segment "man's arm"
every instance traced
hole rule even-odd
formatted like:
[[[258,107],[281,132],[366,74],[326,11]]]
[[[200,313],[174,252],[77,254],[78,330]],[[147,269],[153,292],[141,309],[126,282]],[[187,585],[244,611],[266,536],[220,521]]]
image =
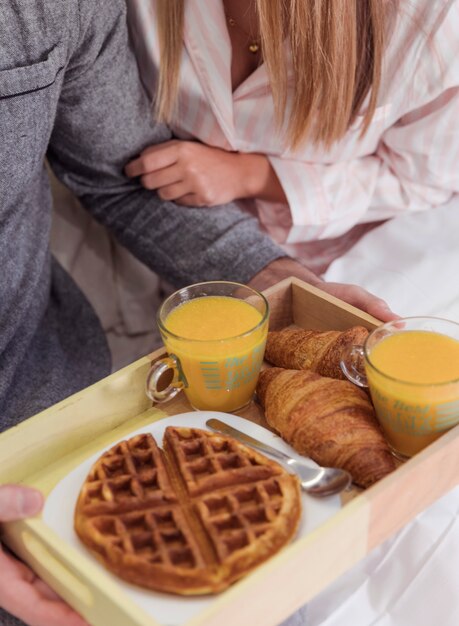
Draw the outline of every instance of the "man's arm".
[[[80,0],[81,28],[66,75],[48,155],[51,166],[62,181],[74,191],[97,220],[109,228],[125,246],[141,260],[176,286],[203,280],[224,279],[245,282],[273,260],[286,254],[258,229],[258,222],[232,205],[210,210],[180,207],[170,202],[161,201],[156,194],[143,190],[139,183],[128,180],[123,173],[124,164],[148,145],[170,139],[170,133],[166,127],[154,123],[149,102],[140,82],[137,66],[128,42],[124,0],[103,0],[97,3],[86,0]]]

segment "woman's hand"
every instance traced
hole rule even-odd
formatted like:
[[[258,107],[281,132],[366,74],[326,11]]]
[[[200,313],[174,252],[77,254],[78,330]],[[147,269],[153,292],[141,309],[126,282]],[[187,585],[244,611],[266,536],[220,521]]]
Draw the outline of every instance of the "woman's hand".
[[[0,607],[17,617],[30,626],[90,626],[57,596],[53,590],[36,576],[26,565],[11,556],[4,553],[0,547]],[[20,519],[38,514],[43,506],[43,498],[39,492],[30,488],[13,485],[0,486],[0,522],[7,522]]]
[[[190,141],[173,140],[165,143],[149,147],[136,159],[130,162],[125,169],[126,175],[130,177],[140,177],[141,184],[147,189],[156,190],[162,200],[174,201],[182,205],[196,207],[210,207],[228,203],[236,199],[256,197],[276,201],[285,201],[285,195],[267,157],[259,154],[247,154],[232,152]]]

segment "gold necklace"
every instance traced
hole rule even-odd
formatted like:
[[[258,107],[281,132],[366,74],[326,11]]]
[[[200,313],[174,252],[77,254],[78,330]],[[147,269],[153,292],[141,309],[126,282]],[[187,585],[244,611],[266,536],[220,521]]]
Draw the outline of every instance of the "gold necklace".
[[[253,54],[257,54],[260,49],[260,39],[255,39],[236,22],[237,21],[226,13],[227,20],[230,27],[235,27],[239,29],[243,34],[247,36],[248,40],[248,50]]]

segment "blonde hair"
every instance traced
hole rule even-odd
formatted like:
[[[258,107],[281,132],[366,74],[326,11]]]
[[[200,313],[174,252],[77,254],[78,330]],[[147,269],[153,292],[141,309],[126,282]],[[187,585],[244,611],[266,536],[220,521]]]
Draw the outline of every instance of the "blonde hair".
[[[359,112],[365,99],[369,94],[369,103],[364,115],[361,136],[366,132],[375,110],[381,80],[382,60],[391,16],[395,15],[396,0],[254,0],[259,20],[262,54],[269,76],[278,126],[287,121],[286,138],[290,147],[296,147],[307,138],[318,144],[329,146],[342,137]],[[179,70],[183,39],[184,0],[158,0],[158,32],[161,55],[161,63],[156,101],[156,114],[160,120],[168,122],[172,119],[177,96]],[[283,43],[286,37],[291,48],[293,79],[289,119],[285,121],[288,90],[285,53]]]

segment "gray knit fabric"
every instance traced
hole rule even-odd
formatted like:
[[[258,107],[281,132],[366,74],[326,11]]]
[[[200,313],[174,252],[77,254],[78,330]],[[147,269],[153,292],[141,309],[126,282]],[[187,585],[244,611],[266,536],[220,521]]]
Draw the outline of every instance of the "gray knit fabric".
[[[110,229],[127,248],[168,281],[178,286],[202,280],[223,279],[246,281],[283,251],[258,231],[257,222],[233,206],[207,210],[186,208],[162,201],[122,175],[124,164],[147,146],[171,138],[168,129],[153,122],[149,103],[142,89],[134,58],[128,44],[124,0],[0,0],[0,431],[103,377],[110,372],[109,352],[97,318],[85,298],[49,253],[51,198],[44,162],[46,156],[58,177],[77,194],[94,217]],[[2,612],[0,623],[6,625],[19,623]]]
[[[135,60],[128,45],[124,0],[0,0],[0,243],[0,427],[5,428],[106,375],[110,369],[109,354],[95,315],[77,288],[50,257],[49,242],[51,199],[44,161],[46,155],[55,173],[76,193],[94,217],[109,228],[128,249],[168,281],[178,286],[208,279],[232,279],[246,281],[270,261],[284,253],[258,230],[257,222],[234,206],[211,209],[189,209],[165,202],[122,175],[124,164],[148,145],[170,138],[168,129],[151,121],[151,107],[140,85]]]
[[[4,611],[0,608],[0,625],[3,626],[25,626],[24,622],[21,621],[9,614]]]

